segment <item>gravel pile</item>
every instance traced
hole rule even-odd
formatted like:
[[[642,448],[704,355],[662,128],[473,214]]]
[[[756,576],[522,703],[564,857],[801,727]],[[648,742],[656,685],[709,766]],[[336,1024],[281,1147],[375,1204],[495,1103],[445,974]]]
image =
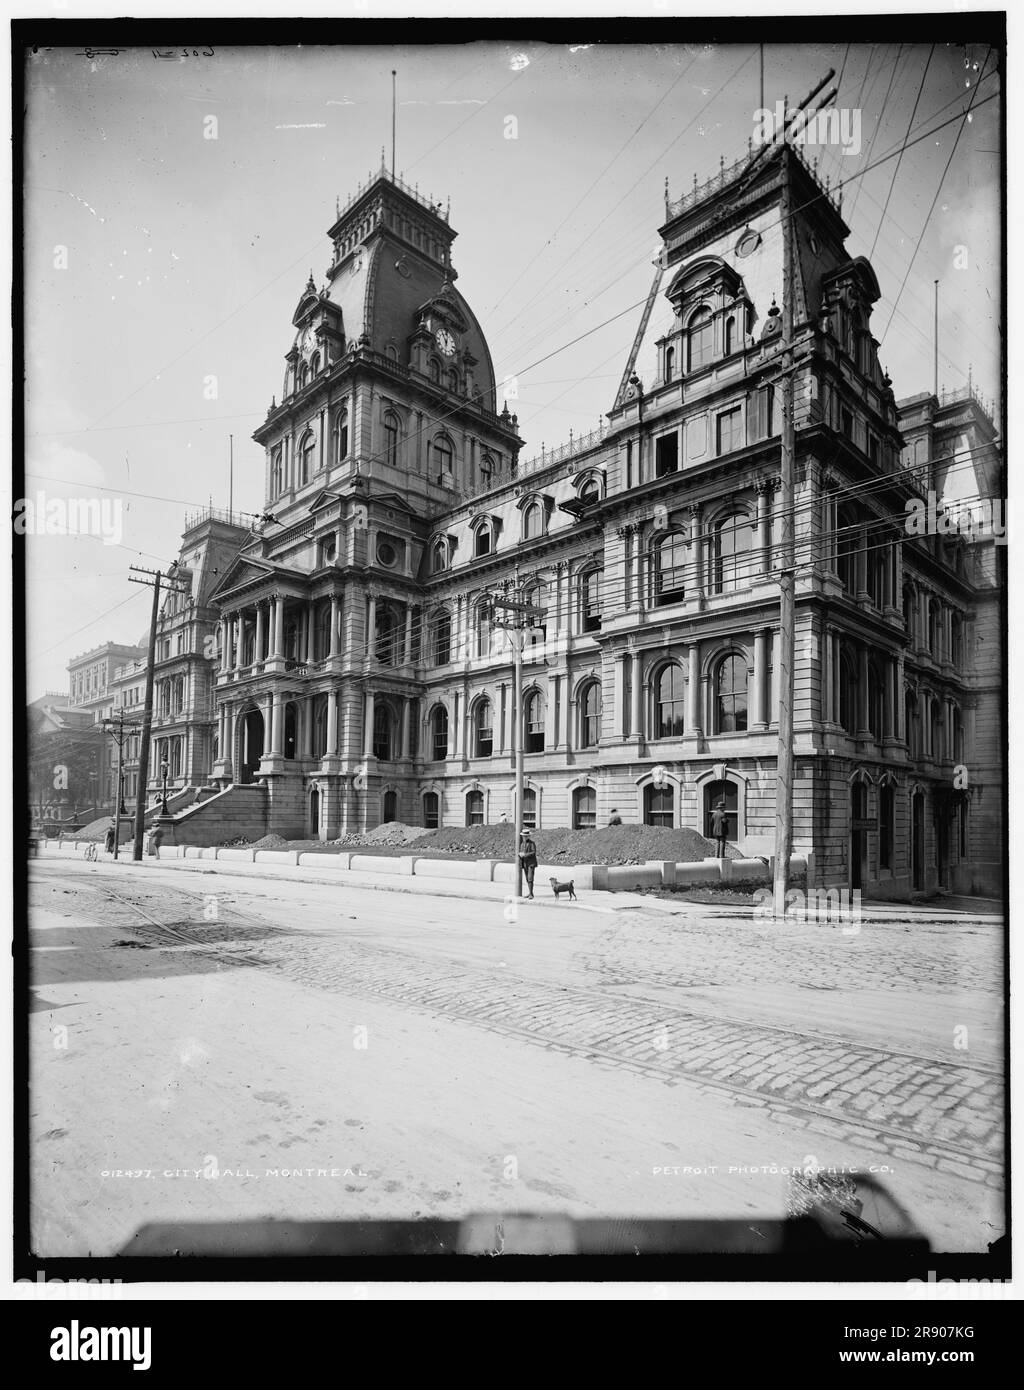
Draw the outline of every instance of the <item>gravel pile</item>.
[[[288,844],[287,840],[276,834],[269,834],[253,842],[250,847],[256,850],[266,850],[286,848]]]
[[[540,862],[552,864],[636,864],[651,860],[699,861],[715,853],[713,843],[689,828],[676,830],[650,826],[624,825],[590,830],[553,829],[535,831],[534,836]],[[511,860],[515,853],[515,829],[509,825],[441,829],[427,832],[415,843],[418,854],[429,855],[432,851],[469,854],[475,857]],[[737,851],[730,845],[728,857],[737,857]]]

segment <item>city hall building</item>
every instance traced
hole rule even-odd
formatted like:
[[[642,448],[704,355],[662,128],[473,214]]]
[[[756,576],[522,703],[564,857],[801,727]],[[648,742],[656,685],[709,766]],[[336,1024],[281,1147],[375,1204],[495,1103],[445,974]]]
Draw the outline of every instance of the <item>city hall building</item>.
[[[848,253],[841,207],[798,151],[787,146],[753,163],[748,157],[665,205],[661,255],[601,431],[528,457],[516,417],[500,397],[484,331],[457,287],[448,214],[382,170],[357,192],[329,230],[330,262],[320,283],[311,275],[294,311],[281,392],[253,437],[266,450],[265,515],[200,596],[214,667],[197,697],[205,723],[201,739],[183,727],[182,779],[193,749],[207,757],[212,806],[262,807],[269,831],[324,840],[394,819],[435,828],[515,820],[512,644],[491,600],[516,598],[537,610],[526,639],[523,709],[527,826],[604,826],[615,809],[623,821],[708,831],[712,805],[725,798],[731,840],[770,854],[775,820],[779,658],[782,192],[790,182],[793,248],[796,595],[794,851],[813,852],[816,880],[894,896],[929,890],[999,891],[1002,877],[1001,546],[973,536],[907,533],[907,504],[945,490],[951,469],[969,467],[975,494],[1003,496],[997,432],[973,391],[897,401],[870,326],[880,287],[870,263]],[[195,554],[208,545],[216,517],[197,519],[185,541]],[[193,707],[172,685],[169,720]],[[173,659],[187,678],[196,653],[178,648]]]

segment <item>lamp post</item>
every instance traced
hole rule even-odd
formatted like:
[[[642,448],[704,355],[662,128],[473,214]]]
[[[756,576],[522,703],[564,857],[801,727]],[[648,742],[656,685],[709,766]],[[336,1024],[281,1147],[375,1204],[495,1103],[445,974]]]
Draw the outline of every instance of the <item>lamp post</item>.
[[[168,762],[165,757],[160,764],[160,770],[162,782],[162,816],[168,817],[167,796],[167,780],[169,768]]]

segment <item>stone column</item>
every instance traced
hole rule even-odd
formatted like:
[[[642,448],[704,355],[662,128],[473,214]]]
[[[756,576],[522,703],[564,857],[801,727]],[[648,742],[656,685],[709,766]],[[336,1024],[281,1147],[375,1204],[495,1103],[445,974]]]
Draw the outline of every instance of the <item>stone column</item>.
[[[312,663],[315,659],[315,633],[316,629],[315,616],[315,605],[311,599],[306,605],[306,646],[305,659],[307,663]]]
[[[376,618],[376,595],[370,594],[368,601],[366,643],[366,655],[369,659],[375,656]]]
[[[891,657],[886,659],[885,672],[886,676],[885,685],[885,699],[883,733],[884,739],[891,739],[895,737],[896,725],[896,663]]]
[[[835,688],[834,651],[836,640],[835,631],[830,625],[825,631],[824,654],[822,676],[824,691],[824,706],[822,716],[824,722],[833,722],[835,706]]]
[[[753,694],[751,713],[751,726],[753,730],[765,730],[767,726],[765,706],[765,686],[767,659],[767,631],[762,629],[755,632],[754,639],[754,661]]]
[[[687,686],[688,704],[687,734],[700,735],[702,731],[701,702],[701,685],[699,663],[699,643],[691,642],[688,651],[688,682]]]
[[[634,652],[632,658],[632,708],[630,736],[641,740],[644,736],[642,704],[643,694],[642,667],[642,658],[640,652]]]
[[[451,698],[449,720],[449,736],[451,744],[451,760],[461,756],[463,745],[461,736],[461,723],[460,700],[458,692],[454,692]]]
[[[777,725],[778,721],[780,685],[781,647],[781,635],[779,630],[775,629],[772,633],[772,676],[769,700],[768,717],[770,725]]]
[[[620,737],[628,736],[629,729],[626,725],[625,692],[626,683],[625,678],[626,662],[629,658],[627,653],[618,653],[615,659],[614,674],[613,697],[615,716],[615,722]]]
[[[557,674],[553,674],[548,677],[547,689],[545,693],[545,751],[550,752],[558,746],[559,731],[557,723],[558,701],[558,692],[563,678]]]
[[[328,656],[333,659],[338,653],[339,600],[337,594],[332,594],[330,601],[331,608],[330,615],[330,631]]]
[[[906,724],[906,714],[904,692],[904,655],[902,650],[897,657],[895,665],[895,712],[896,716],[895,737],[901,742],[906,742],[907,735]]]
[[[236,672],[241,668],[242,662],[244,634],[243,618],[240,613],[233,616],[232,620],[233,628],[233,668]]]
[[[368,758],[372,755],[374,719],[374,705],[375,697],[372,691],[366,690],[365,695],[364,726],[364,757]]]
[[[274,606],[273,629],[273,641],[272,656],[282,657],[284,648],[283,632],[284,626],[284,601],[283,596],[278,596],[273,600]]]
[[[273,695],[272,716],[271,754],[277,758],[283,755],[283,698],[280,690],[276,690]]]
[[[410,731],[411,701],[407,696],[402,703],[401,732],[401,759],[406,762],[410,756]]]
[[[755,484],[756,492],[756,526],[760,551],[760,567],[762,575],[768,575],[770,571],[770,537],[768,519],[768,485],[766,480],[762,479]]]
[[[259,663],[265,660],[265,642],[266,638],[265,629],[265,606],[261,600],[256,606],[256,626],[254,660]]]
[[[867,646],[863,644],[859,647],[858,660],[858,705],[856,721],[858,736],[869,736],[868,691],[869,663]]]
[[[407,603],[405,614],[405,630],[404,645],[403,664],[407,665],[411,664],[412,654],[412,634],[413,612],[412,605]]]
[[[338,703],[337,691],[329,690],[327,696],[328,703],[327,710],[327,739],[326,754],[331,757],[337,753]]]
[[[701,533],[701,509],[699,505],[692,505],[689,509],[689,537],[694,591],[699,594],[703,593],[705,586],[703,544]]]
[[[305,758],[312,757],[313,733],[314,697],[308,696],[296,704],[301,721],[301,729],[296,730],[299,755]]]
[[[230,667],[229,648],[229,624],[227,619],[222,617],[219,621],[220,654],[219,673],[226,675]]]

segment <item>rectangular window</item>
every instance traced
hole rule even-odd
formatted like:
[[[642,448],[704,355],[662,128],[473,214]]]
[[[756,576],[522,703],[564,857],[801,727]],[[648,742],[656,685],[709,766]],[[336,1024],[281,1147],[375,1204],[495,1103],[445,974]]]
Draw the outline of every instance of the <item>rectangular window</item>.
[[[656,440],[655,457],[655,476],[659,478],[678,470],[678,432],[661,436]]]
[[[851,412],[844,407],[840,407],[840,431],[852,440],[854,432],[853,425],[853,416]]]
[[[718,455],[728,453],[742,446],[741,427],[741,409],[737,407],[718,415],[717,420],[717,449]]]

